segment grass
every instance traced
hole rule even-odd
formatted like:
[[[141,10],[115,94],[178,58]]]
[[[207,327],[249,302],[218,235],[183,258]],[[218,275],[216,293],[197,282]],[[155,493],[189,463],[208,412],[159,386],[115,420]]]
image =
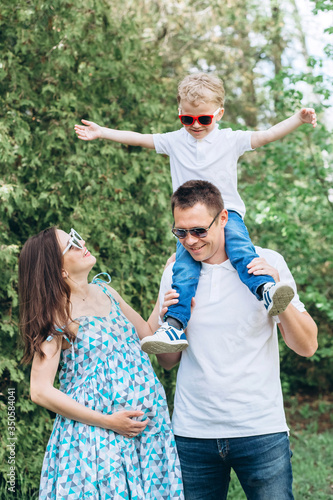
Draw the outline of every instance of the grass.
[[[16,479],[15,493],[8,491],[7,486],[3,477],[0,478],[0,500],[12,500],[16,499],[25,500],[38,500],[38,495],[39,491],[38,485],[34,488],[29,487],[26,480],[22,474],[18,473]]]
[[[314,398],[307,396],[297,396],[286,400],[286,409],[288,424],[291,429],[290,442],[294,455],[292,459],[294,480],[294,490],[295,500],[305,500],[309,499],[326,500],[333,497],[333,470],[332,466],[333,448],[333,396]]]
[[[333,437],[332,432],[328,431],[318,434],[314,434],[310,431],[304,430],[296,436],[291,435],[291,447],[294,454],[292,459],[293,473],[294,478],[293,489],[295,500],[327,500],[333,496],[333,473],[332,468],[333,446]],[[228,500],[246,500],[246,497],[242,489],[234,472],[232,472]]]
[[[332,467],[333,447],[333,397],[324,396],[314,397],[298,395],[285,400],[285,404],[288,424],[291,430],[290,438],[293,454],[292,463],[293,467],[294,483],[293,487],[295,500],[327,500],[333,497],[333,471]],[[16,494],[12,495],[7,490],[4,483],[0,481],[0,500],[13,500],[18,498],[22,500],[38,500],[38,485],[31,490],[25,483],[24,477],[19,474],[17,480]],[[247,500],[235,474],[232,472],[228,500]]]
[[[333,397],[313,397],[299,395],[286,399],[285,404],[288,424],[291,430],[290,435],[291,448],[293,453],[292,462],[294,480],[293,489],[295,500],[327,500],[333,497],[333,470],[332,466],[333,448]],[[246,497],[239,483],[236,475],[232,472],[228,500],[246,500]]]

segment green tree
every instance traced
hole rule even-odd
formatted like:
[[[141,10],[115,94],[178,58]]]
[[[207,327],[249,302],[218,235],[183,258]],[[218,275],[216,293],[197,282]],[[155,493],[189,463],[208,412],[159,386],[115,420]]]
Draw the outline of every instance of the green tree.
[[[1,16],[1,184],[0,188],[1,252],[2,271],[0,280],[1,320],[1,391],[4,395],[1,410],[5,409],[7,388],[13,386],[17,396],[17,442],[16,469],[24,474],[28,485],[37,483],[51,420],[48,412],[32,404],[29,398],[29,369],[18,364],[22,352],[18,344],[18,328],[16,283],[17,279],[17,256],[22,245],[29,236],[55,223],[66,230],[73,226],[87,239],[100,265],[93,271],[108,270],[112,275],[114,286],[147,316],[156,298],[161,267],[173,247],[169,233],[170,214],[168,209],[171,186],[167,163],[148,152],[132,148],[100,143],[86,145],[76,139],[73,128],[76,121],[84,117],[120,128],[130,128],[143,132],[152,131],[152,123],[167,123],[170,119],[161,96],[162,64],[157,45],[146,42],[145,29],[152,23],[147,12],[141,12],[128,2],[120,9],[111,2],[86,1],[77,6],[57,1],[53,3],[36,1],[15,3],[3,2]],[[6,437],[6,418],[2,411],[1,432]],[[0,457],[6,461],[7,448],[4,439]]]
[[[175,96],[178,82],[187,72],[197,69],[216,72],[224,80],[227,93],[225,121],[220,126],[234,128],[267,126],[293,113],[301,104],[302,95],[297,89],[297,82],[306,79],[318,95],[321,105],[315,104],[319,113],[327,104],[332,85],[311,70],[321,62],[310,58],[308,71],[298,74],[291,68],[283,66],[283,52],[285,48],[284,15],[282,8],[273,1],[264,8],[257,0],[209,1],[124,0],[121,4],[108,0],[84,0],[77,5],[56,0],[51,3],[40,0],[10,2],[3,0],[0,18],[0,262],[0,313],[1,435],[5,436],[0,452],[2,474],[6,473],[6,407],[8,387],[15,387],[17,402],[17,469],[24,479],[22,489],[30,499],[38,483],[43,455],[52,424],[52,414],[30,402],[29,395],[29,368],[20,365],[21,349],[18,340],[17,258],[23,243],[28,237],[53,224],[69,230],[73,226],[82,234],[99,260],[94,272],[107,271],[111,273],[114,287],[147,318],[156,297],[163,264],[174,248],[169,203],[171,188],[168,160],[150,151],[104,142],[84,143],[76,139],[72,128],[83,117],[114,128],[130,129],[145,133],[171,131],[179,126]],[[282,376],[285,389],[292,391],[300,389],[328,390],[332,385],[332,274],[333,250],[332,203],[329,198],[332,176],[332,147],[329,133],[321,123],[314,132],[304,127],[282,141],[245,156],[239,167],[239,188],[247,206],[246,222],[255,243],[279,250],[283,253],[300,287],[301,297],[319,325],[320,349],[309,361],[296,356],[282,344]],[[175,371],[167,375],[155,366],[171,398],[175,385]],[[316,2],[316,8],[330,9],[328,2]],[[272,68],[270,80],[263,70],[263,63]],[[270,5],[275,14],[278,25],[272,20]]]

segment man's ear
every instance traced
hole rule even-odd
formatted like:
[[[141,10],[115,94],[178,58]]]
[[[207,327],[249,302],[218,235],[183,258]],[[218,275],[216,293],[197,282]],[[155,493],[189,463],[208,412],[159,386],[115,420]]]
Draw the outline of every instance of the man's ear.
[[[228,221],[228,211],[225,209],[223,209],[220,215],[220,218],[221,228],[224,228],[226,225]]]

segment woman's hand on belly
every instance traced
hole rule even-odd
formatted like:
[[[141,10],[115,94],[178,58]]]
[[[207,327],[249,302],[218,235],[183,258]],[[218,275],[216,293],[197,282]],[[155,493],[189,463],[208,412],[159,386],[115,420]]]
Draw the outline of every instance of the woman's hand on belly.
[[[110,414],[103,415],[103,428],[110,429],[117,433],[130,438],[136,437],[139,434],[145,429],[149,421],[148,419],[141,421],[135,420],[134,417],[138,418],[145,414],[141,411],[129,410],[123,410],[114,413],[110,415]]]

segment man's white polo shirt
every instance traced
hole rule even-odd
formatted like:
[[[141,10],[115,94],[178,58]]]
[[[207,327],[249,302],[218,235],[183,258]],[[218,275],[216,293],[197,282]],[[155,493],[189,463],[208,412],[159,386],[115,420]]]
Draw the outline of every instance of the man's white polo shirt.
[[[228,260],[218,265],[203,264],[195,299],[196,303],[187,328],[188,348],[183,352],[177,377],[173,424],[174,433],[181,436],[200,438],[225,438],[242,437],[287,431],[280,380],[278,342],[276,322],[268,316],[262,301],[258,301],[240,280],[236,271]],[[297,294],[295,282],[282,256],[276,252],[258,247],[256,251],[278,270],[281,280],[289,283],[295,289],[295,296],[292,303],[301,312],[306,311]],[[168,266],[163,275],[160,292],[160,301],[162,305],[165,292],[171,288],[172,276],[172,266]]]
[[[156,152],[170,156],[170,167],[173,187],[174,191],[185,182],[191,180],[207,180],[218,187],[224,200],[225,208],[237,211],[243,218],[245,214],[245,205],[237,190],[237,161],[244,152],[251,150],[251,131],[233,131],[229,129],[219,129],[217,124],[213,130],[204,139],[198,140],[193,137],[183,128],[177,131],[163,134],[153,134],[153,138]]]

